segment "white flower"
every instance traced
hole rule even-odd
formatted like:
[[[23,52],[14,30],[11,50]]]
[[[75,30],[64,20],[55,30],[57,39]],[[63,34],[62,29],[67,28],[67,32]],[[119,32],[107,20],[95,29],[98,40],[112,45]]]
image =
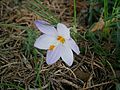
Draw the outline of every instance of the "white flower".
[[[73,54],[72,50],[77,54],[81,53],[80,52],[78,47],[74,40],[70,37],[70,31],[64,24],[60,23],[57,24],[57,29],[53,26],[51,25],[47,22],[39,20],[35,21],[35,24],[39,30],[44,34],[40,36],[36,41],[34,45],[35,47],[40,49],[44,49],[48,50],[47,53],[46,61],[48,65],[49,64],[50,65],[56,62],[61,57],[64,62],[68,65],[71,66],[73,62]]]

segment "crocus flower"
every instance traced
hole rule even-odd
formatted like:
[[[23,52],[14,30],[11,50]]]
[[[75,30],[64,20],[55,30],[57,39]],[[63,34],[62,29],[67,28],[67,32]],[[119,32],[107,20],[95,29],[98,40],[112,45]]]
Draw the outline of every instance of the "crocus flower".
[[[34,22],[36,23],[35,24],[39,30],[44,34],[40,36],[36,41],[34,45],[36,48],[48,50],[47,53],[46,60],[47,64],[51,65],[52,64],[56,62],[61,57],[64,62],[68,65],[71,66],[73,62],[73,54],[72,50],[77,54],[81,53],[80,52],[78,47],[74,40],[70,37],[70,29],[65,26],[64,24],[60,23],[57,24],[56,28],[48,23],[49,22],[38,20]]]

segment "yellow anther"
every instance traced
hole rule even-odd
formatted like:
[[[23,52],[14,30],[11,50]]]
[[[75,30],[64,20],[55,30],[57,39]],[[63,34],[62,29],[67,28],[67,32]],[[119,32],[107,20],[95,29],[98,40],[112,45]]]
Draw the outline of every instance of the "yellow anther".
[[[55,45],[50,45],[49,50],[53,50],[55,47]]]
[[[62,36],[58,36],[57,39],[59,42],[64,43],[65,41],[65,40]]]

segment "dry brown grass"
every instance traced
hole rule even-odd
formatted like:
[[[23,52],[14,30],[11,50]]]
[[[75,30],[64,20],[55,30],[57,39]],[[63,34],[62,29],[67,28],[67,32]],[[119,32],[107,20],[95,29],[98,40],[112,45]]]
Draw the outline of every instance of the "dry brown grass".
[[[108,87],[110,87],[114,86],[113,81],[109,78],[113,75],[114,69],[111,73],[111,69],[106,68],[101,62],[102,58],[101,57],[94,54],[94,52],[90,51],[90,47],[91,43],[80,38],[79,38],[78,42],[77,42],[80,48],[84,48],[85,50],[86,51],[78,56],[76,54],[75,57],[74,64],[70,67],[66,66],[60,59],[56,64],[49,66],[45,63],[45,58],[43,53],[43,64],[38,68],[41,81],[42,89],[44,90],[48,90],[50,86],[50,90],[107,90]],[[35,67],[35,63],[39,64],[41,63],[41,59],[39,53],[37,57],[37,62],[35,62],[34,57],[31,52],[30,55],[26,55],[26,54],[23,49],[25,39],[27,38],[27,34],[25,30],[22,30],[9,27],[0,27],[0,82],[3,83],[11,83],[17,86],[20,85],[25,89],[29,89],[31,90],[35,87],[39,89],[39,87],[35,85],[36,74]],[[21,2],[21,4],[16,4],[12,1],[16,1],[14,0],[4,0],[0,1],[0,22],[5,23],[15,23],[30,27],[35,28],[33,24],[34,20],[41,18],[40,17],[35,15],[35,14],[26,9],[25,6],[26,1]],[[51,11],[55,13],[58,18],[67,25],[70,26],[72,23],[72,15],[69,10],[71,9],[68,9],[73,7],[66,1],[64,0],[59,1],[57,0],[45,0],[44,3],[45,4],[49,7]],[[78,26],[78,31],[82,33],[87,29],[83,26]],[[81,15],[85,15],[85,13],[82,13],[82,10],[88,11],[86,10],[87,6],[83,6],[86,7],[86,8],[78,8],[81,9]],[[86,17],[80,17],[80,20],[84,20],[84,19]],[[10,90],[6,86],[6,89],[0,89],[3,90]],[[84,21],[80,24],[84,24]],[[10,89],[12,90],[14,89],[12,88]]]

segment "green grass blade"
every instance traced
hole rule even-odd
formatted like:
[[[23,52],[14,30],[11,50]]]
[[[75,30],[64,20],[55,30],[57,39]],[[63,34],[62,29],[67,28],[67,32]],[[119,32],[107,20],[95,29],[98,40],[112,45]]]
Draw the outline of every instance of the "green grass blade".
[[[17,86],[13,84],[1,83],[0,84],[0,88],[7,87],[16,88],[14,89],[21,90],[25,90],[25,89],[19,86]]]

